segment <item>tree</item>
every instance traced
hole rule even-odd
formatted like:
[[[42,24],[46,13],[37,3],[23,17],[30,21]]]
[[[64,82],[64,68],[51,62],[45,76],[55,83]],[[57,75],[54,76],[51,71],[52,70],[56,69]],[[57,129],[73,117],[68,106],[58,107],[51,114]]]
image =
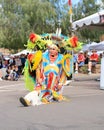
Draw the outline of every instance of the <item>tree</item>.
[[[73,19],[76,20],[77,20],[90,15],[97,12],[97,10],[98,12],[100,8],[99,4],[96,4],[97,0],[80,0],[82,1],[78,2],[78,4],[74,6],[73,11],[74,12]]]
[[[6,47],[6,48],[18,50],[20,48],[24,48],[24,43],[25,45],[29,34],[29,33],[33,31],[33,32],[38,33],[42,33],[47,30],[50,31],[50,25],[47,25],[46,21],[49,20],[47,21],[53,20],[56,14],[53,7],[50,5],[52,4],[47,1],[43,0],[44,1],[38,0],[39,1],[35,0],[0,0],[1,9],[2,11],[0,14],[0,22],[1,20],[0,29],[1,27],[0,35],[1,33],[0,40],[0,44],[2,47]]]
[[[95,13],[98,12],[101,8],[101,4],[97,3],[97,1],[95,0],[80,0],[82,1],[77,4],[79,5],[75,5],[73,12],[74,12],[74,18],[73,16],[74,21],[85,17]],[[99,39],[100,35],[104,33],[104,31],[100,31],[99,29],[99,31],[86,29],[82,29],[84,30],[79,30],[78,33],[79,36],[84,42],[90,39],[92,41],[99,41]]]

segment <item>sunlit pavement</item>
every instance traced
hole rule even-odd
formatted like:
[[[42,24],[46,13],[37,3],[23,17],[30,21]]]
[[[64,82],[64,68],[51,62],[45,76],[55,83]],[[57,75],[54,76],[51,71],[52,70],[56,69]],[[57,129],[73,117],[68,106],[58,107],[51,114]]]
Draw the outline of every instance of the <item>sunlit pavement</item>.
[[[64,92],[64,96],[68,98],[69,100],[63,102],[37,106],[24,107],[20,104],[19,99],[19,97],[24,96],[27,92],[28,94],[28,90],[25,89],[23,79],[22,77],[19,81],[0,81],[0,130],[103,130],[104,128],[104,90],[100,90],[100,82],[95,79],[100,78],[100,74],[93,74],[89,76],[90,75],[82,74],[74,74],[73,76],[73,80],[68,84],[70,85],[65,86]]]

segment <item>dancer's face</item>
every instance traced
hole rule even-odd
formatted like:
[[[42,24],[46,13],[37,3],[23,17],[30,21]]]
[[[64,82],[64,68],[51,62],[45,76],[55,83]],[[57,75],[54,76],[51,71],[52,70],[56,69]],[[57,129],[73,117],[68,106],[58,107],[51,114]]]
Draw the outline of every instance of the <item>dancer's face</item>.
[[[49,50],[49,52],[51,56],[55,56],[58,55],[58,51],[57,48],[53,47],[50,47]]]

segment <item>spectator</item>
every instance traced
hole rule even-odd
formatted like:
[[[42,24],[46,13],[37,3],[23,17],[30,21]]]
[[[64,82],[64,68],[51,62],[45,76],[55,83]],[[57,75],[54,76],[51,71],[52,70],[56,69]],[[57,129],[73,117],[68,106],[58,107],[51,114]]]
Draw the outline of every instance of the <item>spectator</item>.
[[[3,59],[1,55],[0,58],[0,70],[3,66]]]
[[[0,81],[2,81],[2,72],[0,68]]]
[[[5,77],[6,80],[10,80],[11,79],[10,75],[11,71],[11,66],[8,66],[6,70],[6,74],[7,73]]]
[[[77,56],[79,55],[75,54],[73,56],[73,61],[74,65],[75,65],[77,61]]]
[[[98,57],[99,57],[96,50],[92,50],[92,54],[90,55],[90,59],[88,65],[88,74],[92,74],[91,73],[92,66],[95,66],[96,65],[98,61]]]
[[[11,65],[15,65],[15,61],[14,56],[10,56],[9,64]]]
[[[77,58],[77,62],[75,64],[75,71],[76,75],[78,72],[78,68],[84,65],[84,63],[85,59],[83,51],[80,51]]]
[[[6,67],[2,67],[0,70],[0,75],[1,79],[0,80],[5,79],[5,77],[7,74],[6,70],[8,69]]]
[[[103,52],[102,54],[101,52],[98,58],[98,64],[101,64],[101,60],[103,56]]]
[[[16,56],[15,59],[15,65],[18,66],[18,70],[21,75],[21,67],[22,65],[21,60],[19,56]]]
[[[21,65],[22,63],[21,68],[23,71],[23,67],[24,69],[26,59],[24,54],[21,54],[20,58],[21,60]]]
[[[85,51],[84,54],[85,58],[85,62],[83,63],[88,64],[89,60],[89,56],[88,51]]]
[[[6,71],[7,73],[5,77],[6,80],[13,80],[11,81],[16,80],[18,80],[19,76],[17,73],[18,70],[16,69],[19,68],[14,65],[9,65]]]
[[[20,76],[20,74],[17,66],[15,64],[15,71],[14,69],[15,73],[15,80],[19,80],[18,79]]]

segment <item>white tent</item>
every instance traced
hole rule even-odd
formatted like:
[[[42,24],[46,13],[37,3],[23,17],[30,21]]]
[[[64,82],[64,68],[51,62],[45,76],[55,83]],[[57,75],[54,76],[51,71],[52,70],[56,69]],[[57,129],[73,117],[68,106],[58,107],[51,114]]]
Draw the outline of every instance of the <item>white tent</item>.
[[[104,41],[98,43],[92,42],[94,43],[84,45],[82,48],[83,51],[87,51],[88,49],[89,52],[93,50],[97,50],[98,55],[99,54],[103,52],[104,52]]]
[[[88,50],[89,51],[91,47],[93,47],[97,45],[99,43],[93,42],[90,44],[85,44],[82,48],[83,51],[87,51]]]
[[[103,41],[99,43],[98,43],[95,45],[91,45],[89,48],[89,50],[93,50],[94,49],[98,51],[104,51],[104,41]]]
[[[15,54],[14,55],[14,56],[18,56],[22,54],[28,55],[26,54],[29,53],[34,53],[34,51],[24,50],[22,50],[22,51]]]
[[[72,23],[72,26],[74,30],[76,30],[80,28],[87,27],[88,28],[92,28],[92,29],[96,27],[96,28],[100,28],[100,29],[104,30],[104,10],[101,11],[87,17],[83,18]]]

